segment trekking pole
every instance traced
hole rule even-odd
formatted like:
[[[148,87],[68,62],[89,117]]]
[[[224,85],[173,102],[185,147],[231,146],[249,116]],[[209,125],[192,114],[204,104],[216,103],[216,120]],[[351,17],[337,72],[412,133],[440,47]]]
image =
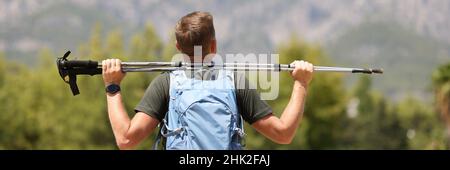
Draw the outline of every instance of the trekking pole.
[[[203,67],[192,67],[188,66],[182,67],[144,67],[140,68],[130,67],[129,66],[133,65],[126,62],[123,62],[122,69],[125,72],[145,72],[164,71],[187,70],[210,69],[221,69],[239,71],[293,71],[295,67],[294,65],[271,64],[272,66],[232,66],[232,63],[224,63],[224,65],[209,66]],[[370,74],[375,73],[380,74],[384,73],[382,69],[374,69],[358,68],[338,67],[314,66],[314,72],[334,72],[357,73],[361,73]]]
[[[251,63],[231,63],[215,64],[214,62],[198,63],[192,63],[182,62],[178,62],[122,62],[121,64],[123,72],[159,72],[181,70],[199,70],[204,69],[215,70],[221,69],[239,71],[293,71],[296,65],[288,64],[273,64]],[[69,60],[67,59],[71,51],[67,51],[63,57],[57,59],[57,67],[60,75],[63,80],[70,85],[73,95],[80,94],[76,82],[77,75],[93,75],[102,74],[102,63],[100,62],[88,60]],[[384,70],[380,69],[352,68],[343,67],[314,66],[314,72],[333,72],[356,73],[372,74],[373,73],[382,74]]]

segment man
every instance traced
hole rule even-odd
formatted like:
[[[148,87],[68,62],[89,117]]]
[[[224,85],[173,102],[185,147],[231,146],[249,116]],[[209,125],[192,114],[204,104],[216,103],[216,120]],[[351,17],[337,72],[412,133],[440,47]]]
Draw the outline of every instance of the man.
[[[124,107],[119,86],[125,75],[121,70],[121,61],[117,59],[110,59],[102,61],[103,69],[103,79],[108,92],[106,94],[109,117],[117,144],[120,149],[131,149],[153,132],[160,123],[164,130],[170,130],[166,135],[170,137],[169,132],[172,134],[183,128],[173,128],[176,123],[170,118],[179,118],[176,116],[169,117],[167,122],[168,113],[176,112],[178,107],[182,107],[183,103],[179,104],[174,103],[175,99],[180,98],[189,104],[189,98],[183,99],[182,91],[175,91],[174,84],[177,75],[173,73],[163,73],[154,79],[146,91],[141,101],[135,109],[136,114],[130,119]],[[259,95],[255,89],[235,89],[229,94],[234,94],[229,103],[223,102],[214,106],[214,101],[208,104],[200,105],[197,109],[204,116],[209,116],[223,114],[219,112],[228,112],[221,108],[226,108],[235,107],[239,115],[248,123],[259,132],[276,143],[283,144],[290,144],[297,130],[298,125],[301,121],[303,114],[308,85],[312,79],[313,65],[304,61],[294,61],[295,69],[290,73],[294,81],[291,97],[289,102],[279,118],[273,114],[271,108],[265,101],[261,100]],[[191,58],[194,56],[194,46],[202,46],[202,51],[203,57],[207,54],[216,54],[217,47],[212,16],[206,12],[193,12],[181,18],[175,29],[177,49]],[[195,145],[185,149],[235,149],[233,148],[219,148],[212,145],[203,144],[202,141],[215,139],[213,132],[210,136],[200,136],[212,130],[205,127],[201,135],[189,134],[189,142],[195,142],[187,145]],[[240,87],[239,83],[248,83],[244,76],[235,76],[235,87]],[[198,129],[202,130],[201,125],[211,123],[202,119],[202,122],[192,122],[188,125],[181,126],[187,128],[198,123]],[[211,77],[211,74],[201,74],[200,76],[196,75],[190,75],[192,79],[207,79]],[[190,110],[189,114],[196,116],[201,115],[190,107],[185,110]],[[201,93],[215,93],[214,90],[195,91]],[[205,107],[219,107],[214,110],[202,109],[203,105]],[[176,145],[171,145],[169,149],[177,149]],[[173,137],[171,142],[184,139],[177,139]],[[180,96],[173,96],[176,92],[180,92]],[[220,142],[223,138],[218,138],[216,141]],[[175,136],[181,136],[178,132]],[[177,112],[179,117],[182,113]],[[185,131],[195,131],[191,129]],[[172,128],[166,125],[172,125]],[[186,145],[186,141],[182,145]],[[221,107],[225,105],[228,107]]]

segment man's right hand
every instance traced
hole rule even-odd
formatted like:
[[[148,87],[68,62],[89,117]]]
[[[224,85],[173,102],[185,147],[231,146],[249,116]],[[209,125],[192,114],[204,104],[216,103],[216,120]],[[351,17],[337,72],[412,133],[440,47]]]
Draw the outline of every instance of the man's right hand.
[[[299,82],[305,87],[309,84],[312,79],[313,73],[313,65],[310,63],[302,60],[300,61],[295,61],[290,65],[295,65],[295,67],[293,71],[291,72],[291,76],[292,76],[294,80]]]
[[[121,62],[119,59],[108,59],[102,61],[102,74],[105,85],[106,86],[110,85],[111,84],[115,84],[120,85],[120,83],[125,76],[125,74],[123,71],[122,73]]]

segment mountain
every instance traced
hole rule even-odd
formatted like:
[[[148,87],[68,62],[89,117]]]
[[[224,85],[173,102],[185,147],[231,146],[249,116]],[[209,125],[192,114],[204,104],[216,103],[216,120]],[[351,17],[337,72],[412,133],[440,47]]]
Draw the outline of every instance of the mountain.
[[[385,92],[385,94],[395,99],[401,99],[405,94],[427,99],[431,97],[429,92],[432,72],[436,65],[449,61],[450,45],[441,42],[435,39],[425,36],[417,34],[414,30],[402,26],[394,22],[384,21],[375,21],[365,20],[367,21],[348,31],[337,39],[335,43],[331,43],[326,46],[327,53],[336,58],[335,62],[339,65],[356,65],[369,67],[370,66],[377,68],[384,68],[385,74],[381,76],[373,76],[375,87]],[[350,80],[349,83],[354,82]]]
[[[338,1],[302,0],[287,0],[283,1],[265,0],[194,1],[156,0],[131,0],[127,1],[115,0],[104,1],[98,0],[0,0],[0,51],[5,51],[7,57],[32,64],[38,50],[47,47],[61,53],[68,49],[76,50],[78,44],[86,42],[94,25],[100,22],[105,32],[118,28],[123,31],[126,39],[136,32],[141,30],[146,23],[152,23],[164,41],[168,41],[177,20],[182,16],[192,11],[199,10],[211,12],[214,16],[219,48],[222,53],[274,53],[278,44],[287,40],[293,35],[297,35],[307,41],[322,44],[334,62],[347,66],[360,65],[385,67],[387,73],[382,77],[376,77],[376,87],[381,89],[384,93],[395,96],[411,92],[419,96],[427,93],[429,72],[440,63],[449,61],[450,27],[450,1],[422,0],[342,0]],[[394,82],[400,78],[406,78],[398,86]]]

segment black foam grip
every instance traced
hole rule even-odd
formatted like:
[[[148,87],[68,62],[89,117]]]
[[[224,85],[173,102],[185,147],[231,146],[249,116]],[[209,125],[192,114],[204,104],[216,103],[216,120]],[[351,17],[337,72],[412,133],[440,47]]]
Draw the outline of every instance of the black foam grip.
[[[83,68],[79,68],[77,69],[73,69],[69,71],[69,74],[82,75],[93,75],[102,74],[102,69],[100,68],[89,68],[87,69]]]
[[[98,63],[97,61],[87,60],[74,60],[70,61],[63,61],[62,66],[68,68],[78,68],[76,67],[85,68],[96,68],[98,67]]]

